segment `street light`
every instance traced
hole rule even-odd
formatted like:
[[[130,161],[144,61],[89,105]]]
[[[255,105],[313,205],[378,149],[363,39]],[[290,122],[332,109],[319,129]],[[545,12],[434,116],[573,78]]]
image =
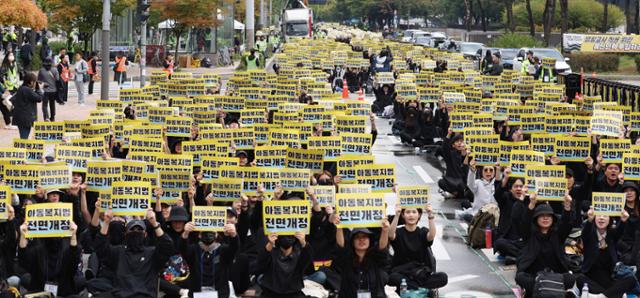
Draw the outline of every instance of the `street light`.
[[[145,87],[146,65],[146,49],[147,21],[150,16],[149,10],[151,5],[149,0],[138,0],[137,11],[137,17],[141,26],[140,33],[141,31],[140,42],[140,88]]]

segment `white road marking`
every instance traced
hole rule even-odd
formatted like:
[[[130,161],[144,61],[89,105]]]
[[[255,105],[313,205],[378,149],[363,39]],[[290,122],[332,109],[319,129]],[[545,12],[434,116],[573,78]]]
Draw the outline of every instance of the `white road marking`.
[[[468,274],[464,275],[458,276],[451,278],[448,279],[448,284],[459,282],[476,278],[478,278],[478,276],[477,275]]]
[[[442,242],[443,228],[441,225],[437,227],[437,234],[432,246],[432,249],[435,259],[439,261],[446,261],[451,260],[451,259],[447,251]]]
[[[415,171],[423,181],[427,184],[435,183],[434,182],[434,181],[426,172],[421,166],[417,165],[413,166],[413,167]]]

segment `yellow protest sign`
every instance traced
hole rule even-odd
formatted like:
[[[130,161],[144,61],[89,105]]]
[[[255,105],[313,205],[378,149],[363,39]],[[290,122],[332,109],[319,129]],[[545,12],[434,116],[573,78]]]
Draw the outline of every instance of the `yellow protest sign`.
[[[308,138],[308,150],[320,150],[324,152],[323,161],[334,161],[341,155],[342,149],[341,140],[342,140],[341,136],[314,136]]]
[[[525,165],[544,165],[545,161],[545,154],[529,150],[512,150],[510,153],[510,159],[511,177],[525,177]]]
[[[337,228],[350,228],[365,227],[369,228],[380,227],[383,219],[386,215],[386,207],[383,193],[338,193],[336,196],[336,213],[340,218],[340,224]]]
[[[627,152],[623,154],[622,172],[625,180],[636,181],[640,181],[640,154]]]
[[[219,232],[223,231],[225,226],[227,222],[227,207],[223,206],[192,206],[192,221],[195,226],[194,231],[205,232]]]
[[[621,134],[621,129],[623,126],[623,116],[621,111],[616,111],[594,110],[593,114],[591,118],[591,130],[592,134],[599,135],[617,137]]]
[[[372,134],[361,134],[345,133],[340,134],[341,139],[342,151],[342,155],[350,155],[348,154],[357,155],[367,155],[371,154],[372,138]]]
[[[290,148],[301,148],[300,141],[300,134],[299,130],[291,129],[269,129],[269,146],[286,146]]]
[[[91,155],[93,158],[102,158],[102,156],[105,152],[105,146],[106,142],[104,138],[99,137],[95,138],[84,138],[70,141],[72,146],[87,148],[91,148]]]
[[[6,161],[12,164],[24,164],[27,158],[27,153],[26,149],[18,148],[0,148],[0,161]]]
[[[132,136],[129,141],[130,152],[146,152],[150,153],[155,152],[164,152],[164,141],[160,138],[148,138],[144,137]]]
[[[318,203],[321,207],[334,206],[335,202],[336,189],[334,185],[312,185],[311,188]],[[310,200],[307,193],[305,191],[305,200]]]
[[[450,119],[451,123],[450,128],[455,132],[463,132],[465,128],[473,127],[474,125],[474,121],[473,117],[474,113],[466,112],[454,112],[450,114]]]
[[[478,143],[474,143],[473,147],[473,158],[476,162],[477,165],[482,166],[495,166],[499,162],[500,152],[500,144]]]
[[[602,156],[603,163],[621,163],[623,160],[623,154],[630,152],[631,147],[631,143],[630,139],[601,139],[599,152]]]
[[[26,159],[29,161],[35,161],[40,162],[43,156],[45,148],[45,141],[41,140],[35,140],[13,139],[13,147],[15,148],[24,149],[26,152]]]
[[[301,169],[309,169],[315,172],[322,170],[323,162],[324,152],[319,150],[311,150],[303,149],[287,148],[286,167],[290,168]]]
[[[112,183],[111,202],[111,207],[114,215],[144,216],[146,213],[148,208],[151,208],[151,201],[153,194],[151,184],[148,182],[139,182],[141,181],[133,182],[117,181]]]
[[[0,185],[0,220],[7,220],[9,215],[8,205],[9,206],[11,206],[12,202],[12,194],[10,186],[6,185]]]
[[[396,176],[395,164],[371,164],[367,165],[359,165],[356,169],[356,180],[358,184],[371,185],[372,192],[391,192],[393,187],[395,186]]]
[[[46,238],[67,237],[71,236],[70,226],[73,219],[73,207],[72,203],[41,203],[37,204],[30,204],[26,206],[25,221],[28,229],[25,238]]]
[[[196,141],[182,141],[182,154],[190,155],[193,156],[193,166],[202,166],[202,159],[206,156],[217,156],[218,147],[224,144],[216,140],[198,140]]]
[[[13,193],[20,194],[34,194],[39,181],[39,173],[41,165],[34,165],[30,164],[20,165],[7,164],[3,166],[4,170],[3,179],[12,189]]]
[[[273,233],[280,235],[292,235],[298,232],[309,233],[310,228],[311,206],[308,200],[277,200],[273,201],[263,201],[263,224],[266,235]]]
[[[563,201],[566,194],[568,193],[567,180],[566,178],[556,178],[542,177],[535,179],[535,193],[538,201]]]
[[[566,169],[564,165],[541,165],[531,164],[525,166],[525,185],[527,185],[528,191],[530,193],[535,193],[535,180],[538,178],[565,178]]]
[[[183,192],[188,190],[190,186],[190,182],[192,175],[192,168],[184,166],[176,166],[159,171],[159,178],[160,186],[166,191]]]
[[[71,177],[72,173],[69,166],[63,163],[64,164],[46,164],[41,166],[38,173],[39,181],[38,183],[40,187],[46,190],[53,189],[61,189],[68,188],[71,183]]]
[[[64,161],[68,165],[69,165],[72,171],[77,172],[87,172],[87,165],[88,161],[92,158],[92,149],[83,147],[75,146],[56,146],[56,159]]]
[[[546,133],[551,134],[558,134],[567,135],[571,133],[575,124],[573,118],[568,116],[547,116],[545,120],[545,129]]]
[[[593,192],[591,205],[594,209],[595,215],[620,216],[624,208],[626,199],[625,198],[625,193]]]
[[[397,188],[398,201],[397,203],[403,208],[425,208],[428,202],[429,194],[429,187],[425,185],[423,186],[401,186]]]
[[[157,155],[156,160],[157,168],[161,171],[166,170],[170,170],[176,168],[184,168],[182,167],[193,168],[193,158],[191,155],[183,154],[170,154],[162,153]]]
[[[211,181],[211,187],[212,191],[211,194],[214,201],[232,202],[240,198],[243,190],[243,179],[216,179]]]
[[[561,161],[566,162],[584,162],[586,158],[590,155],[591,142],[591,138],[587,137],[579,137],[561,136],[557,136],[556,141],[556,155]]]
[[[529,150],[529,142],[527,141],[516,142],[504,141],[499,141],[500,151],[500,156],[499,161],[500,165],[505,167],[510,165],[511,151],[516,150]]]
[[[547,156],[552,156],[555,154],[556,136],[549,134],[533,134],[530,139],[531,143],[531,149],[534,151],[543,153]]]
[[[310,183],[311,174],[310,170],[306,169],[296,169],[284,168],[280,170],[280,182],[284,190],[289,191],[305,191],[306,187],[308,187]]]
[[[225,177],[220,175],[220,168],[224,166],[239,166],[239,158],[235,157],[223,157],[209,156],[205,156],[202,160],[202,165],[201,170],[203,174],[203,178],[202,183],[210,183],[216,179],[223,177],[226,178],[233,178],[231,177]]]
[[[254,152],[256,166],[261,167],[274,167],[281,168],[285,167],[287,150],[287,146],[257,146]]]
[[[50,122],[38,121],[33,123],[34,133],[34,140],[42,140],[49,143],[54,143],[63,141],[63,136],[65,132],[65,122]]]
[[[105,161],[101,160],[92,160],[88,162],[88,166],[86,178],[87,190],[99,192],[110,190],[113,183],[121,180],[122,174],[122,160],[109,160]]]
[[[192,118],[188,117],[176,116],[169,116],[165,118],[166,135],[172,137],[191,137]]]
[[[336,129],[339,134],[346,133],[366,133],[366,122],[369,117],[363,116],[340,116],[342,115],[336,117]]]

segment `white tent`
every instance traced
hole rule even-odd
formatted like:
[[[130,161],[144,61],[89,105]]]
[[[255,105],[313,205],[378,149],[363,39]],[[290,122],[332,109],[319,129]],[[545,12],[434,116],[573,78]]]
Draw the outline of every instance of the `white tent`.
[[[175,22],[176,21],[170,20],[165,20],[167,21],[160,22],[158,25],[158,29],[171,29],[173,26]],[[236,20],[234,20],[234,30],[243,30],[245,29],[245,25],[242,23]]]

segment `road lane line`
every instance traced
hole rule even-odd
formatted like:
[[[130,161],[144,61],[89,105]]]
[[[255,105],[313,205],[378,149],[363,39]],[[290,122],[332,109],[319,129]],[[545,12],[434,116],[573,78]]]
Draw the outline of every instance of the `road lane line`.
[[[442,242],[443,229],[443,225],[439,225],[438,227],[437,225],[437,234],[432,245],[432,249],[435,259],[439,261],[446,261],[451,260],[451,259],[447,251]]]
[[[473,279],[479,277],[477,275],[468,274],[464,275],[458,276],[451,278],[448,279],[448,284],[450,284],[467,280]]]
[[[414,169],[419,176],[426,184],[430,184],[434,183],[434,181],[426,172],[421,166],[417,165],[416,165],[412,167],[414,168]]]

